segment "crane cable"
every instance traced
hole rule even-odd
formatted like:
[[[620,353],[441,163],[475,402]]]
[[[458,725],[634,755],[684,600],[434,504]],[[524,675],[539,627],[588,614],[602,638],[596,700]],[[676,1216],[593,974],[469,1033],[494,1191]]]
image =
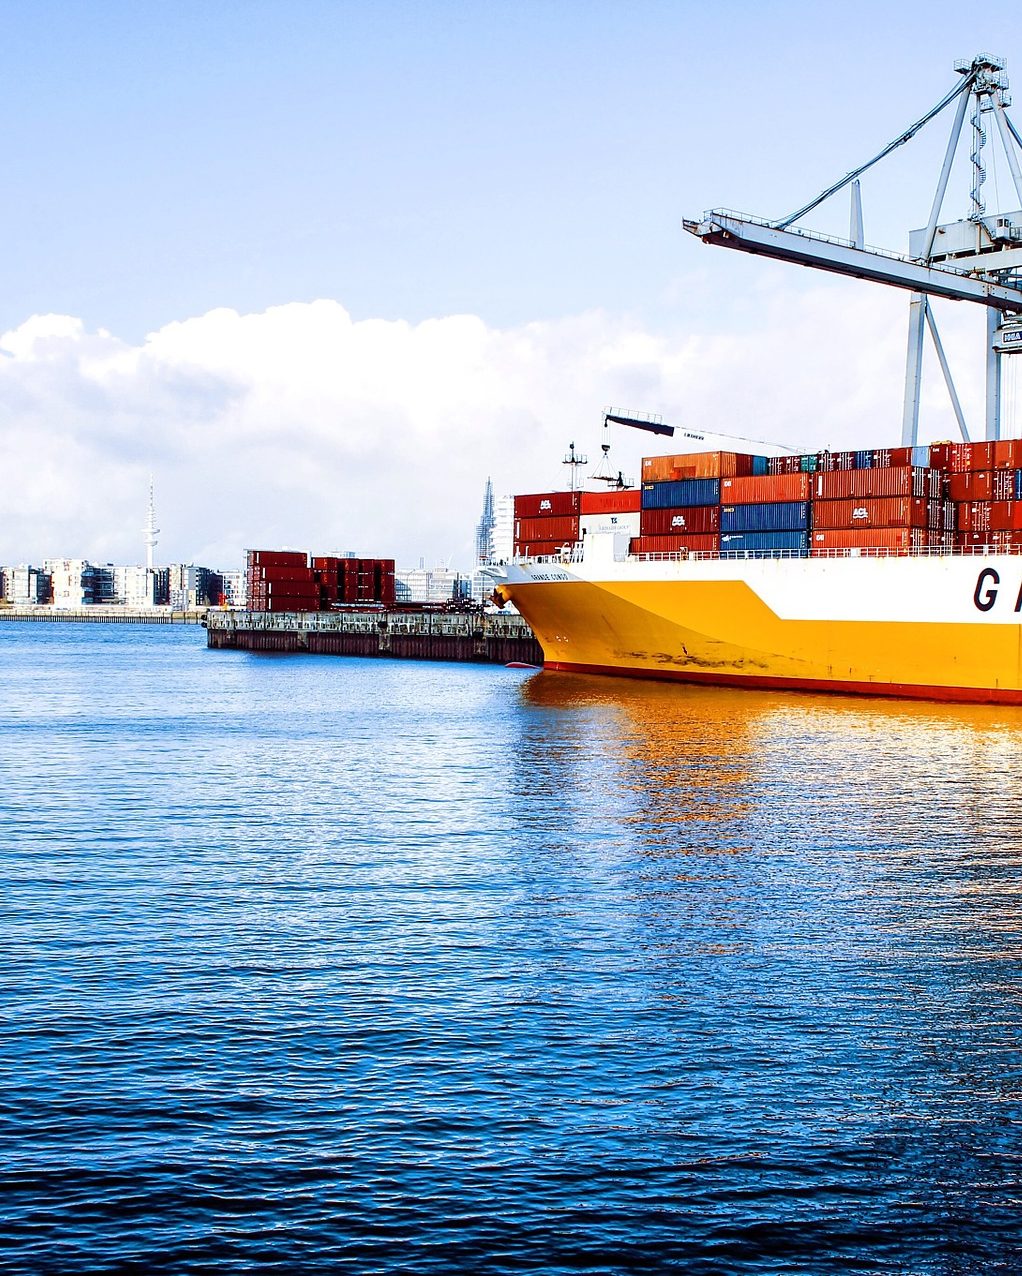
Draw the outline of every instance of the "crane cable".
[[[975,80],[975,71],[968,74],[925,115],[886,146],[879,154],[832,185],[816,198],[787,217],[771,224],[774,229],[783,230],[807,214],[832,195],[839,191],[893,151],[910,140],[933,118],[962,93],[971,90]],[[1018,141],[1014,127],[1010,126]]]

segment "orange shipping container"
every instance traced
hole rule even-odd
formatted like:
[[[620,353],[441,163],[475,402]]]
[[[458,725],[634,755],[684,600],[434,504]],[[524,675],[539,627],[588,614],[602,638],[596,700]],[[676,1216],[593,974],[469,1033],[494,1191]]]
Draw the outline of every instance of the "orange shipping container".
[[[611,490],[600,492],[581,492],[580,510],[581,514],[606,514],[638,512],[641,507],[641,492],[639,489]]]
[[[932,534],[923,529],[914,527],[896,527],[853,530],[819,530],[812,534],[810,544],[812,552],[858,548],[870,548],[906,552],[911,549],[923,548],[931,545],[931,536],[940,537],[940,533]]]
[[[773,503],[778,502],[799,502],[809,499],[812,474],[798,472],[763,476],[727,477],[721,479],[721,504]]]
[[[752,475],[753,457],[749,454],[725,452],[697,452],[658,457],[644,458],[642,462],[642,477],[644,482],[694,478],[717,478],[729,476]]]

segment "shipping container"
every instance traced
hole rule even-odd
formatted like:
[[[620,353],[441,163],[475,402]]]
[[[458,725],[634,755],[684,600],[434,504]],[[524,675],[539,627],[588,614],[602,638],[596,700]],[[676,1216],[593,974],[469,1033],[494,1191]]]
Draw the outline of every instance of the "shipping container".
[[[814,528],[849,529],[860,527],[916,527],[942,531],[944,527],[944,506],[942,502],[916,497],[868,497],[851,500],[819,500],[814,502],[812,514]]]
[[[771,475],[760,477],[738,477],[722,479],[720,485],[720,499],[722,503],[731,505],[776,502],[804,501],[810,499],[812,478],[809,473],[797,472],[792,474]]]
[[[637,488],[624,490],[612,490],[596,492],[580,492],[580,514],[605,514],[638,512],[641,507],[641,491]]]
[[[720,488],[719,479],[695,479],[642,483],[642,509],[661,509],[711,505],[719,504]]]
[[[657,509],[644,510],[641,515],[640,536],[688,535],[714,533],[720,530],[720,505],[713,505],[661,510]]]
[[[812,492],[815,499],[831,500],[858,497],[915,496],[938,500],[943,494],[943,477],[937,469],[906,467],[887,467],[862,470],[839,470],[814,476]]]
[[[248,566],[257,565],[265,567],[274,566],[308,566],[308,556],[305,552],[293,551],[248,550],[246,553]]]
[[[1012,501],[992,502],[990,514],[990,528],[994,531],[1017,531],[1022,530],[1022,502]]]
[[[641,465],[642,482],[653,481],[666,481],[674,478],[674,457],[669,455],[642,458]]]
[[[516,519],[528,519],[542,517],[565,517],[579,514],[581,505],[581,493],[560,491],[535,494],[521,495],[514,497],[514,515]]]
[[[750,454],[717,451],[682,454],[675,456],[672,477],[678,479],[718,479],[725,476],[751,475],[753,458]]]
[[[822,529],[812,531],[810,542],[812,551],[821,553],[828,550],[875,549],[902,552],[929,546],[933,537],[940,537],[941,533],[931,533],[925,529],[914,527],[897,527],[893,528],[875,528],[855,530],[841,529]]]
[[[969,471],[950,474],[947,478],[947,489],[949,497],[955,502],[972,501],[988,501],[994,499],[994,476],[992,471]]]
[[[769,532],[722,533],[720,539],[720,548],[722,553],[743,553],[758,557],[778,554],[802,556],[808,553],[808,534],[804,531],[789,530]]]
[[[955,530],[965,532],[989,531],[991,525],[990,521],[992,502],[963,502],[955,504]]]
[[[768,458],[767,475],[775,476],[802,472],[802,456],[790,454],[782,456]]]
[[[1022,440],[1018,439],[996,441],[993,445],[993,467],[998,470],[1009,469],[1022,469]]]
[[[855,468],[860,470],[873,468],[875,463],[873,449],[864,449],[855,451]]]
[[[768,457],[753,454],[751,458],[751,476],[766,476],[768,473]]]
[[[523,518],[515,522],[514,537],[516,541],[547,541],[574,542],[579,539],[579,517],[549,517],[547,518]]]
[[[714,554],[719,551],[720,539],[716,534],[708,533],[700,535],[668,536],[642,536],[633,539],[630,544],[630,553],[634,555],[643,554],[705,553]]]
[[[720,526],[722,533],[766,532],[805,530],[809,525],[809,502],[774,502],[765,504],[725,505],[721,507]]]

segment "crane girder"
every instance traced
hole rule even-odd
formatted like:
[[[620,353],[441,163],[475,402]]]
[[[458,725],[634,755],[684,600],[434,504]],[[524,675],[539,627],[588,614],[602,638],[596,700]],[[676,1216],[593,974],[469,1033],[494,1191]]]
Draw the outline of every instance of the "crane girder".
[[[740,215],[714,211],[699,221],[683,220],[683,228],[707,243],[796,263],[847,276],[879,282],[930,296],[975,302],[1008,313],[1022,313],[1022,289],[1009,285],[799,232],[780,229]]]

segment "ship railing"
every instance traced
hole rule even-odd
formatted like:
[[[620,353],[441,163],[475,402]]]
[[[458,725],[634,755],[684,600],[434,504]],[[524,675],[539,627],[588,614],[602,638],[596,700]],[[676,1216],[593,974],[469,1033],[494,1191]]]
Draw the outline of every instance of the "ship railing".
[[[629,555],[630,559],[636,561],[661,562],[722,561],[813,559],[933,557],[987,557],[995,555],[1022,555],[1022,545],[1011,546],[977,545],[944,547],[934,546],[903,548],[881,547],[859,547],[768,550],[675,551],[651,552]]]

